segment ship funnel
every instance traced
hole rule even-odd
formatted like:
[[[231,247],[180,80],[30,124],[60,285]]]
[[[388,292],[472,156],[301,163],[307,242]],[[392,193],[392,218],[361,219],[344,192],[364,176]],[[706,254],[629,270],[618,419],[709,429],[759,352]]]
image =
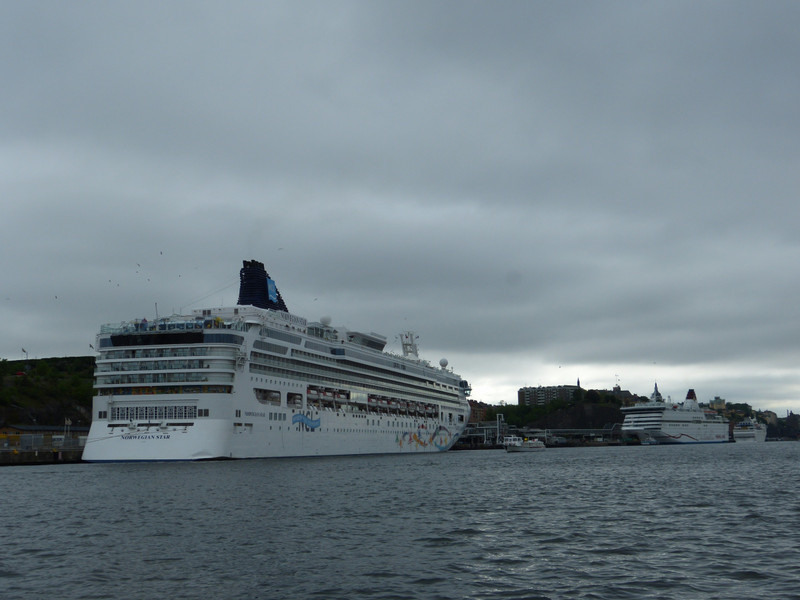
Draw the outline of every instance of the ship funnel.
[[[262,308],[289,312],[274,282],[269,276],[264,267],[263,263],[254,260],[248,261],[244,260],[240,273],[240,285],[238,305],[250,305]]]

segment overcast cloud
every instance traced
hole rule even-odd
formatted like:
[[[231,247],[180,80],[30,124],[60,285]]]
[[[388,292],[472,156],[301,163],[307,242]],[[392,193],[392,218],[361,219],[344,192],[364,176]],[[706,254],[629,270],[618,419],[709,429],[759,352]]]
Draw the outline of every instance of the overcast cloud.
[[[290,2],[0,2],[0,219],[1,358],[88,355],[100,324],[236,302],[242,259],[264,261],[293,314],[387,335],[398,352],[395,334],[409,327],[419,334],[422,354],[434,363],[446,355],[453,369],[471,382],[475,400],[514,403],[520,386],[570,384],[609,389],[617,383],[635,393],[649,394],[654,384],[677,400],[693,387],[702,401],[718,396],[784,414],[800,409],[800,210],[797,199],[800,180],[800,4],[793,2]]]

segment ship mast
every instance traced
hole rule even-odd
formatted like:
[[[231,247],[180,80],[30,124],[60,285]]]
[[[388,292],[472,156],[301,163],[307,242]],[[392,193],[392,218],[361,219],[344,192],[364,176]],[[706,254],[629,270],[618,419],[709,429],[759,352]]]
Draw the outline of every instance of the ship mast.
[[[419,357],[418,347],[416,343],[418,336],[411,331],[407,331],[400,334],[403,356],[408,357],[412,356],[418,359]]]

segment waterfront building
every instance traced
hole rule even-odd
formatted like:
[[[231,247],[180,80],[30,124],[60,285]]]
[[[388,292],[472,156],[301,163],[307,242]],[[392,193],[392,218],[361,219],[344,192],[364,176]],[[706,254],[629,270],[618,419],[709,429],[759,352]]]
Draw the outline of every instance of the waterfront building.
[[[579,384],[576,385],[542,386],[534,387],[523,387],[518,390],[518,405],[523,406],[544,406],[555,401],[563,401],[570,402],[577,398],[577,394],[581,389]]]
[[[469,399],[470,409],[469,423],[474,423],[481,422],[486,420],[486,414],[491,405],[487,403],[471,399]]]
[[[715,396],[713,400],[709,401],[709,407],[713,410],[726,410],[726,400],[719,396]]]

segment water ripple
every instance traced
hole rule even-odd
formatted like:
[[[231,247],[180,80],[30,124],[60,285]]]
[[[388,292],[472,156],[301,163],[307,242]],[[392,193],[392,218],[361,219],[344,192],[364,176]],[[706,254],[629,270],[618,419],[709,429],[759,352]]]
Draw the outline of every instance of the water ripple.
[[[528,457],[489,451],[423,456],[358,457],[186,464],[73,465],[8,468],[0,482],[4,503],[0,524],[5,535],[0,564],[4,599],[50,597],[55,589],[63,600],[162,597],[194,599],[221,595],[229,599],[314,598],[353,600],[436,599],[500,600],[621,599],[705,600],[738,597],[798,598],[794,578],[800,534],[793,526],[800,511],[800,489],[791,476],[800,458],[800,443],[680,447],[559,449]]]

